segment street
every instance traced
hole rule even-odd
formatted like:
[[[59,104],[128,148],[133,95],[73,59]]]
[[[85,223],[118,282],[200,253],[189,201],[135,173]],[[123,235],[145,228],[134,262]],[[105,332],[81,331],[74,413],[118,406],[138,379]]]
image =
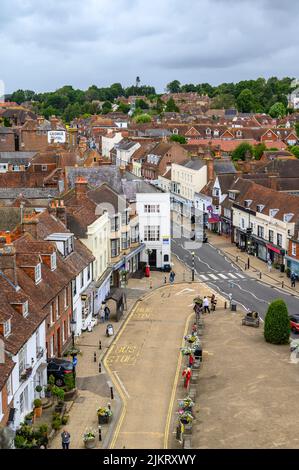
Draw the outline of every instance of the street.
[[[288,307],[289,314],[295,314],[299,312],[299,302],[297,298],[277,287],[272,288],[262,282],[249,276],[237,266],[233,263],[220,251],[208,243],[204,243],[200,248],[194,249],[195,256],[194,257],[195,277],[223,295],[224,297],[229,298],[229,294],[232,293],[232,299],[240,306],[247,310],[256,310],[263,320],[269,304],[273,299],[280,298],[284,299]],[[185,264],[192,270],[192,250],[185,249],[184,244],[187,239],[181,238],[176,238],[172,240],[172,252]]]

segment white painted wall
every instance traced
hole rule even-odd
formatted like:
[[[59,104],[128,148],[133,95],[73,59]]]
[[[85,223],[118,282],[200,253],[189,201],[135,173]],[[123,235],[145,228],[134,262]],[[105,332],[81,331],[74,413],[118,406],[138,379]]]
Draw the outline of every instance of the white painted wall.
[[[141,261],[148,262],[148,256],[146,249],[157,250],[157,267],[160,268],[171,262],[171,227],[170,204],[170,193],[162,193],[136,193],[136,209],[139,219],[140,242],[145,243],[146,247],[145,251],[142,252],[141,257]],[[160,240],[156,241],[144,241],[144,230],[145,226],[160,226]],[[160,213],[145,213],[144,208],[145,204],[160,205]],[[164,255],[168,255],[168,261],[164,261]]]
[[[102,155],[105,157],[110,157],[110,152],[113,148],[116,143],[120,142],[123,138],[121,132],[116,132],[114,136],[112,137],[106,136],[102,136]]]

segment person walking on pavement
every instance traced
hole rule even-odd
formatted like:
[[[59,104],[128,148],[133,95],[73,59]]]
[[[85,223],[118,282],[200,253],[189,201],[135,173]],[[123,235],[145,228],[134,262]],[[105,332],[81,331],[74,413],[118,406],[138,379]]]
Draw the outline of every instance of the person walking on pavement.
[[[69,449],[70,441],[70,434],[65,428],[61,434],[62,444],[62,449]]]
[[[215,311],[217,302],[215,295],[216,294],[212,294],[211,299],[211,310],[214,311]]]
[[[268,272],[270,273],[272,269],[272,262],[270,258],[267,263],[268,265]]]
[[[109,321],[110,315],[110,310],[108,306],[106,305],[104,309],[105,319],[105,321]]]
[[[296,274],[293,272],[291,275],[291,287],[294,287],[295,289],[296,283]]]
[[[103,306],[102,304],[100,311],[100,322],[103,323],[105,322],[105,311]]]
[[[173,283],[175,278],[175,274],[173,270],[172,269],[169,275],[169,280],[171,284]]]
[[[208,312],[210,315],[209,301],[207,297],[205,296],[203,300],[204,313]]]

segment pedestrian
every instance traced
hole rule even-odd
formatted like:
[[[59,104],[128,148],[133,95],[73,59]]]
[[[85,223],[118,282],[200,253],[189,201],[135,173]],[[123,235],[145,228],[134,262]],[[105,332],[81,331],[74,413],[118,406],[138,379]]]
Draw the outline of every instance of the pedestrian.
[[[173,270],[172,269],[169,275],[169,280],[171,284],[174,282],[175,278],[175,274]]]
[[[105,322],[105,311],[103,307],[103,305],[100,310],[100,322],[103,323]]]
[[[106,305],[104,309],[105,319],[105,321],[109,321],[110,315],[110,310],[108,306]]]
[[[293,272],[291,275],[291,287],[294,287],[295,289],[296,281],[296,274]]]
[[[70,441],[70,434],[65,428],[61,434],[62,444],[62,449],[69,449]]]
[[[195,322],[192,326],[192,334],[196,333],[197,331],[197,325]]]
[[[192,368],[193,365],[195,360],[193,355],[191,353],[189,356],[189,362],[188,364],[189,368]]]
[[[207,297],[205,296],[203,300],[204,313],[208,312],[210,315],[209,301]]]
[[[215,295],[216,294],[212,294],[211,299],[211,310],[214,311],[215,311],[217,302]]]
[[[267,263],[268,265],[268,272],[270,273],[272,269],[272,262],[270,258]]]

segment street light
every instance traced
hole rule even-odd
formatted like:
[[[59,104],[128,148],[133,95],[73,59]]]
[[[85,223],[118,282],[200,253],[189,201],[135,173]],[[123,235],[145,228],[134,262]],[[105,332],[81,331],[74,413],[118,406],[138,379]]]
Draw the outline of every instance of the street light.
[[[196,260],[194,260],[195,256],[195,252],[193,250],[192,255],[192,281],[194,281],[195,269],[194,261]]]
[[[72,335],[72,346],[74,350],[75,344],[75,334],[76,326],[76,322],[72,317],[72,320],[70,322],[71,331]]]

